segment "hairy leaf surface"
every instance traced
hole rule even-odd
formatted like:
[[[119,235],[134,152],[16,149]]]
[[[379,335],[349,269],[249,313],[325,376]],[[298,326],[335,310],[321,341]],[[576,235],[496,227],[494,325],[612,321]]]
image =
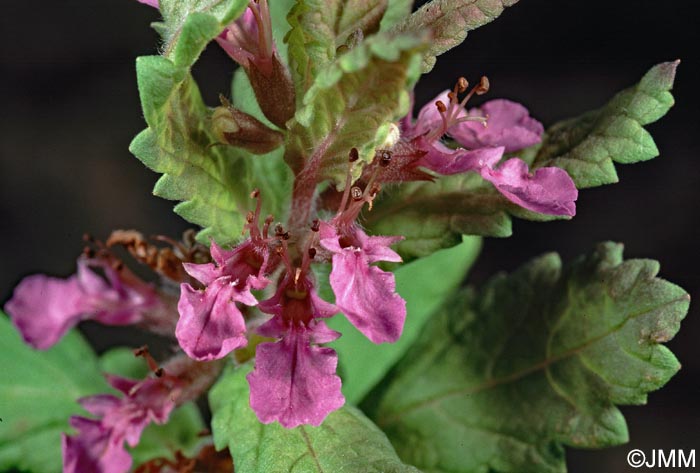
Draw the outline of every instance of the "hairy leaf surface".
[[[192,63],[209,41],[219,34],[233,14],[228,14],[222,19],[208,11],[189,14],[185,20],[168,57],[158,56],[141,57],[137,59],[137,75],[144,116],[149,127],[138,135],[129,148],[146,166],[162,174],[154,189],[154,194],[167,199],[181,201],[174,210],[186,220],[204,227],[198,238],[205,243],[212,237],[220,244],[232,243],[240,237],[245,214],[254,204],[249,198],[250,191],[257,186],[268,190],[263,196],[264,210],[281,218],[286,210],[291,177],[278,150],[263,156],[254,156],[241,149],[220,145],[214,136],[211,126],[211,109],[204,104],[196,83],[190,74]]]
[[[420,52],[426,43],[420,38],[412,36],[401,36],[390,38],[384,35],[375,35],[339,58],[321,71],[304,97],[302,107],[298,109],[289,129],[285,159],[297,173],[303,168],[304,172],[318,178],[333,178],[339,185],[345,181],[348,153],[353,146],[358,149],[362,161],[369,162],[374,156],[375,148],[386,139],[392,123],[408,111],[409,93],[419,74]]]
[[[398,33],[417,33],[428,31],[432,32],[432,39],[430,47],[425,53],[422,67],[425,74],[435,66],[436,57],[462,43],[469,32],[492,21],[502,13],[505,7],[513,6],[519,0],[431,0],[410,16],[395,25],[392,31]]]
[[[286,37],[289,47],[290,64],[297,90],[297,97],[301,100],[319,73],[335,59],[338,48],[346,43],[349,37],[359,30],[363,35],[377,30],[382,16],[387,6],[387,0],[298,0],[288,15],[288,20],[292,28]]]
[[[672,339],[688,309],[689,295],[679,287],[656,277],[660,266],[654,260],[622,260],[622,245],[605,243],[592,254],[564,267],[556,254],[541,256],[512,274],[496,276],[478,292],[463,290],[427,325],[422,337],[392,372],[381,389],[376,389],[363,404],[371,416],[388,435],[402,458],[429,472],[565,472],[563,445],[584,448],[598,448],[627,442],[628,434],[625,420],[616,405],[645,404],[647,393],[663,386],[681,367],[672,353],[661,344]]]

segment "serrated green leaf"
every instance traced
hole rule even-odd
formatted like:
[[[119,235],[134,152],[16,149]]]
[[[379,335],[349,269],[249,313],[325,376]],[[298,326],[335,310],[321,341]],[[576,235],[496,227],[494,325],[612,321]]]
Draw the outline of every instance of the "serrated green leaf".
[[[5,314],[0,312],[0,363],[3,375],[0,390],[0,470],[9,470],[13,468],[41,473],[57,472],[61,470],[61,432],[68,430],[68,417],[84,413],[76,399],[107,390],[107,386],[98,368],[96,357],[89,346],[76,331],[69,332],[57,345],[46,351],[37,351],[24,344]]]
[[[163,36],[164,41],[163,54],[178,65],[187,67],[192,65],[199,56],[208,42],[214,38],[229,24],[241,15],[247,9],[248,0],[159,0],[159,7],[163,20],[158,29]]]
[[[199,434],[205,430],[205,426],[198,409],[194,403],[186,403],[172,412],[167,423],[162,425],[151,424],[145,429],[137,446],[129,450],[133,459],[133,464],[137,466],[149,460],[156,458],[162,458],[175,459],[174,453],[179,450],[187,456],[193,456],[202,439]]]
[[[286,38],[289,48],[289,60],[299,102],[313,83],[319,72],[335,59],[337,48],[344,44],[350,35],[359,30],[366,34],[377,30],[388,0],[298,0],[287,16],[291,29]]]
[[[449,295],[460,286],[477,257],[481,247],[481,238],[465,237],[464,242],[452,248],[436,252],[429,256],[398,267],[394,272],[396,279],[396,290],[406,300],[407,318],[401,338],[396,343],[376,345],[372,343],[341,315],[336,316],[328,321],[328,325],[343,334],[341,338],[329,345],[338,352],[340,369],[343,381],[343,393],[349,403],[358,403],[401,357],[416,339],[427,321],[444,302]],[[331,291],[327,300],[333,300]]]
[[[155,185],[154,194],[167,199],[184,201],[174,208],[184,219],[204,227],[198,238],[206,243],[211,236],[220,244],[230,243],[240,238],[243,222],[242,214],[254,205],[247,194],[256,186],[266,190],[263,199],[264,211],[280,216],[286,211],[286,202],[291,176],[282,159],[281,149],[264,156],[253,156],[241,149],[218,145],[210,127],[211,110],[205,106],[198,89],[187,68],[177,66],[164,57],[150,56],[137,59],[137,70],[143,110],[149,128],[140,133],[131,144],[130,149],[147,167],[164,174]]]
[[[434,182],[410,182],[388,192],[381,193],[375,201],[373,211],[365,213],[365,224],[374,234],[401,235],[406,238],[395,246],[405,261],[427,256],[437,250],[455,245],[461,240],[461,234],[497,237],[509,237],[512,232],[511,215],[530,220],[543,221],[551,220],[557,217],[531,212],[510,202],[489,183],[474,172],[441,177]]]
[[[547,130],[541,143],[528,152],[536,156],[529,158],[534,168],[556,166],[566,170],[580,189],[618,182],[614,163],[628,164],[651,159],[659,154],[652,136],[642,127],[663,117],[675,102],[671,93],[678,61],[658,64],[647,72],[638,84],[619,93],[602,108],[556,124]]]
[[[386,139],[392,122],[408,112],[409,92],[419,75],[420,52],[426,43],[421,39],[411,36],[387,37],[383,35],[375,35],[339,58],[320,73],[303,99],[304,106],[297,110],[295,117],[290,123],[285,159],[297,173],[303,168],[308,175],[315,176],[317,181],[324,178],[332,178],[338,183],[343,183],[347,172],[347,159],[349,150],[353,147],[358,149],[362,161],[369,162],[373,158],[375,148]]]
[[[424,5],[410,16],[395,25],[391,32],[396,33],[422,33],[429,30],[432,34],[432,40],[423,60],[423,73],[427,73],[434,67],[437,56],[462,43],[469,32],[492,21],[502,13],[505,7],[513,6],[519,0],[432,0]]]
[[[217,449],[228,447],[234,460],[236,471],[253,473],[420,473],[416,469],[401,462],[384,434],[355,407],[346,406],[330,414],[320,427],[302,426],[292,429],[285,429],[277,423],[265,425],[260,423],[249,405],[249,388],[245,377],[252,367],[248,365],[235,370],[231,370],[222,377],[210,392],[209,399],[213,415],[212,428]]]
[[[467,289],[445,306],[439,316],[432,319],[416,344],[385,381],[363,404],[391,439],[403,459],[431,472],[461,473],[491,471],[524,473],[565,472],[563,445],[596,449],[628,441],[626,423],[616,404],[644,404],[648,392],[662,387],[680,368],[675,356],[662,344],[673,337],[688,309],[689,297],[681,288],[656,277],[659,267],[655,260],[622,260],[622,245],[610,243],[599,245],[595,252],[564,268],[557,254],[541,256],[512,274],[495,277],[477,294]]]

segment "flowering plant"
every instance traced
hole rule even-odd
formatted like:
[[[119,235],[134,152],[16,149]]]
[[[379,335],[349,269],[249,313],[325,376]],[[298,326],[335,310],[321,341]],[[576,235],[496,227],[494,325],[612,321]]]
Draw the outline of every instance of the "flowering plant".
[[[35,275],[22,279],[4,309],[25,343],[45,355],[23,347],[3,317],[3,333],[16,370],[42,370],[70,396],[45,413],[7,419],[28,447],[48,436],[61,443],[63,471],[233,471],[412,471],[563,471],[565,446],[597,448],[627,441],[626,423],[616,405],[643,403],[648,392],[664,385],[680,366],[663,344],[677,332],[690,298],[681,288],[657,278],[658,264],[648,260],[623,260],[620,244],[606,243],[565,266],[555,254],[541,256],[510,275],[496,277],[479,290],[458,288],[479,251],[481,237],[510,237],[512,217],[541,221],[574,217],[579,189],[617,182],[615,164],[647,160],[659,154],[644,126],[662,117],[674,103],[670,93],[678,62],[655,65],[636,85],[617,94],[602,108],[546,128],[522,105],[501,97],[471,105],[491,88],[486,75],[471,82],[461,76],[414,112],[414,87],[442,53],[460,44],[470,31],[498,17],[514,0],[433,0],[413,12],[411,1],[141,0],[163,16],[154,26],[162,37],[161,54],[137,58],[138,87],[147,128],[132,141],[131,153],[161,176],[153,193],[178,202],[174,211],[201,229],[178,240],[166,237],[148,239],[135,230],[116,230],[103,241],[88,238],[75,275],[65,278]],[[84,319],[111,325],[134,325],[172,341],[175,348],[159,363],[145,346],[124,354],[123,350],[99,362],[72,329]],[[205,47],[215,41],[237,65],[231,95],[214,108],[205,104],[190,71]],[[57,469],[54,455],[30,459],[11,451],[3,460],[8,466],[37,471]],[[206,429],[193,401],[207,396],[212,416]]]

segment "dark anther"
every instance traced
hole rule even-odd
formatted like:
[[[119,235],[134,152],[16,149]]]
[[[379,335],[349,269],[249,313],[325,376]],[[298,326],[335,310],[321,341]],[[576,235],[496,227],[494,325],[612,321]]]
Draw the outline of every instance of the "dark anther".
[[[133,350],[133,353],[135,357],[146,356],[149,352],[148,345],[144,345],[140,347]]]
[[[361,200],[363,197],[363,190],[358,187],[354,186],[353,188],[352,186],[350,193],[351,193],[351,197],[355,200]]]
[[[231,107],[231,104],[229,100],[223,94],[219,94],[219,99],[221,104],[226,107],[229,108]]]
[[[482,95],[488,92],[490,87],[490,84],[488,79],[486,76],[482,76],[479,84],[475,89],[475,93],[478,95]]]
[[[358,160],[359,158],[359,153],[357,149],[358,148],[352,147],[349,153],[349,162],[354,162]]]
[[[254,199],[258,198],[260,195],[260,190],[256,188],[256,189],[253,190],[250,195],[251,198]]]
[[[270,224],[274,221],[274,216],[270,214],[265,219],[265,223],[269,225]]]
[[[308,254],[310,259],[314,259],[317,253],[317,251],[315,248],[311,247],[310,249],[309,247]]]
[[[392,158],[392,152],[388,150],[382,150],[380,153],[380,164],[382,167],[386,167],[390,165]]]
[[[459,93],[461,93],[465,92],[468,87],[469,84],[465,77],[460,77],[457,82],[457,86]]]
[[[159,378],[163,376],[164,372],[164,370],[161,366],[154,371],[154,375]]]
[[[445,113],[447,109],[446,108],[445,104],[441,101],[437,100],[435,104],[437,108],[440,113]]]
[[[278,223],[275,227],[275,233],[277,236],[281,236],[285,231],[283,226],[282,225]]]
[[[85,247],[83,251],[83,253],[86,257],[90,259],[94,258],[95,254],[94,250],[88,247]]]
[[[451,103],[456,101],[456,94],[453,92],[448,92],[448,94],[447,95],[450,102]]]
[[[314,219],[311,224],[311,230],[314,232],[318,232],[320,228],[320,222],[318,219]]]
[[[289,232],[284,232],[284,233],[280,235],[283,240],[289,240],[290,236]]]
[[[251,211],[249,211],[246,216],[246,220],[249,224],[253,222],[255,217],[253,212]]]
[[[375,183],[372,187],[370,191],[370,195],[373,197],[377,195],[381,190],[381,186],[380,185]]]

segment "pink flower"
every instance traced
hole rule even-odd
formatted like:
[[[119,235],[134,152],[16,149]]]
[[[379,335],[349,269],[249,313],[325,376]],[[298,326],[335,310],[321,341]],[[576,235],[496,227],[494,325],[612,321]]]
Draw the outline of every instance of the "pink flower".
[[[250,1],[247,10],[236,20],[232,23],[216,38],[217,42],[232,59],[242,66],[248,68],[250,63],[254,63],[257,68],[269,74],[271,67],[272,57],[275,51],[272,35],[272,29],[269,8],[266,0]]]
[[[100,421],[81,417],[72,417],[69,424],[79,432],[77,436],[62,435],[63,467],[63,473],[99,472],[104,473],[121,473],[129,471],[132,463],[131,457],[124,447],[122,442],[114,442],[111,435],[111,431],[103,427]]]
[[[336,305],[354,326],[374,343],[394,342],[400,337],[406,317],[405,301],[395,292],[395,279],[392,273],[386,272],[371,264],[380,261],[401,262],[400,256],[388,247],[392,244],[401,241],[402,237],[367,236],[360,228],[354,225],[347,227],[341,225],[338,229],[333,225],[322,222],[320,229],[320,242],[322,246],[333,253],[330,283],[336,296]]]
[[[273,297],[260,303],[260,310],[275,315],[257,330],[261,335],[282,339],[273,343],[263,343],[257,346],[255,370],[247,376],[250,386],[250,404],[262,423],[269,423],[276,420],[287,429],[304,424],[319,426],[328,414],[344,405],[344,398],[341,393],[341,379],[335,374],[337,363],[337,355],[333,349],[312,345],[333,341],[341,335],[328,328],[324,322],[318,319],[329,317],[336,313],[336,308],[318,297],[310,280],[299,272],[296,277],[286,276]]]
[[[545,214],[573,216],[578,192],[571,178],[563,169],[552,167],[538,169],[534,174],[530,173],[527,164],[518,158],[512,158],[498,166],[504,152],[512,152],[540,142],[543,131],[542,125],[530,116],[523,106],[507,100],[494,100],[467,112],[463,105],[473,94],[488,88],[488,82],[482,79],[482,83],[473,89],[464,100],[458,102],[459,82],[453,91],[445,91],[421,109],[416,122],[406,119],[401,122],[403,136],[399,148],[404,156],[415,156],[414,160],[403,157],[403,162],[411,168],[423,167],[444,176],[472,171],[477,172],[509,200],[526,209]],[[468,148],[450,149],[439,140],[445,134],[452,136],[459,144]],[[393,171],[397,176],[410,176],[410,170]]]
[[[176,329],[176,336],[181,347],[191,358],[201,361],[222,358],[232,351],[247,344],[245,322],[236,302],[251,306],[258,303],[250,289],[263,289],[270,281],[264,276],[269,258],[267,247],[249,239],[231,251],[224,251],[213,241],[211,245],[211,253],[215,263],[201,264],[184,264],[186,272],[206,286],[205,290],[198,290],[186,283],[181,284],[181,293],[178,309],[180,316]]]
[[[269,75],[272,67],[272,58],[276,50],[272,36],[272,28],[269,7],[266,0],[249,1],[248,7],[242,15],[223,30],[216,40],[225,52],[237,63],[246,68],[252,63],[260,70]],[[159,0],[136,0],[143,3],[159,10]]]
[[[105,260],[82,257],[78,261],[78,270],[76,274],[66,279],[51,277],[43,275],[34,275],[24,278],[15,289],[13,296],[6,304],[5,309],[22,335],[26,343],[37,349],[46,349],[52,346],[70,329],[83,320],[94,320],[109,325],[123,325],[141,323],[147,315],[167,310],[152,287],[132,277],[125,277],[127,271],[117,271]],[[104,272],[106,279],[102,278],[90,268],[99,268]]]
[[[130,469],[132,461],[124,446],[124,442],[133,447],[138,444],[141,434],[147,425],[152,422],[162,424],[166,422],[175,404],[174,399],[179,389],[177,380],[166,375],[161,378],[150,378],[140,381],[113,376],[107,376],[109,383],[124,395],[120,397],[109,394],[97,395],[84,398],[79,401],[84,408],[98,419],[89,419],[75,416],[71,418],[71,424],[79,433],[75,436],[62,435],[64,473],[79,473],[89,471],[116,473],[126,472]]]
[[[232,351],[247,344],[245,322],[236,302],[251,306],[256,306],[257,302],[250,289],[263,290],[270,282],[266,275],[268,271],[272,271],[279,261],[279,257],[271,257],[268,234],[269,227],[272,222],[271,216],[266,219],[261,231],[258,225],[261,208],[260,192],[256,190],[250,195],[257,200],[256,212],[249,212],[245,228],[250,232],[250,237],[231,251],[224,250],[212,241],[210,250],[214,263],[202,264],[183,264],[186,272],[205,286],[205,290],[198,290],[186,283],[182,284],[178,309],[180,316],[175,333],[180,345],[188,356],[199,361],[212,360],[222,358]]]
[[[471,108],[466,116],[473,117],[483,117],[487,119],[486,126],[473,121],[464,121],[451,128],[449,132],[459,143],[468,148],[477,148],[503,146],[507,153],[514,152],[533,145],[540,142],[544,129],[540,122],[529,116],[528,110],[520,104],[504,99],[499,99],[486,102],[479,108]]]

